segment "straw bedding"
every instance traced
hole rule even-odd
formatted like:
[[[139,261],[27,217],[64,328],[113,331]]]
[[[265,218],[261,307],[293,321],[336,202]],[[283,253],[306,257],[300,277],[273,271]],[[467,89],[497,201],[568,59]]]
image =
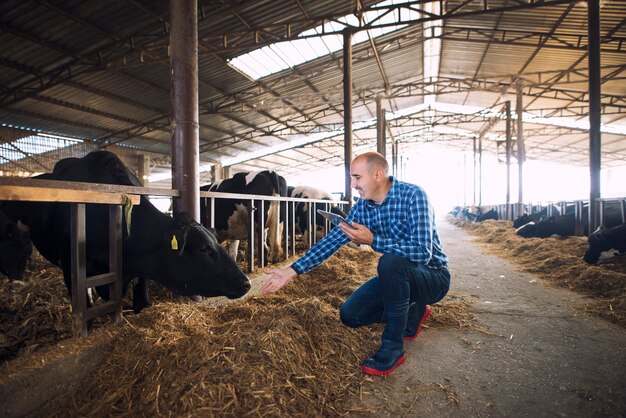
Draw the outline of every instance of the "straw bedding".
[[[362,281],[375,274],[378,255],[373,252],[344,248],[317,269],[297,279],[276,295],[254,296],[228,303],[184,303],[163,290],[157,291],[152,306],[138,315],[125,315],[123,323],[115,326],[97,324],[88,338],[68,340],[39,351],[29,345],[47,332],[35,329],[22,341],[12,337],[12,327],[2,331],[10,343],[4,349],[5,358],[15,358],[1,365],[1,372],[10,377],[27,368],[40,367],[65,352],[86,347],[97,347],[104,354],[102,362],[80,389],[40,411],[44,416],[134,416],[138,415],[213,416],[336,416],[347,413],[351,399],[358,395],[366,379],[358,367],[360,361],[378,347],[381,326],[352,329],[342,326],[338,317],[338,306]],[[433,307],[433,313],[425,327],[476,327],[470,301],[459,295],[451,295]],[[61,281],[59,296],[40,303],[59,304],[43,309],[59,316],[58,326],[46,344],[57,342],[69,336],[71,326],[62,278],[58,272],[54,280]],[[52,328],[50,320],[41,313],[31,320],[43,328]],[[28,280],[21,286],[34,296],[42,290]],[[25,318],[27,314],[14,305],[12,315]],[[11,326],[20,328],[19,320]],[[33,351],[36,355],[22,356]]]
[[[83,339],[71,339],[71,319],[67,294],[60,271],[40,258],[29,265],[28,278],[23,282],[10,282],[5,279],[0,284],[0,374],[7,380],[28,370],[40,368],[63,356],[71,355],[89,347],[96,347],[102,355],[102,361],[79,390],[46,406],[38,415],[49,416],[162,416],[338,416],[355,411],[354,400],[359,398],[368,379],[358,368],[360,361],[378,347],[381,325],[355,330],[342,326],[338,317],[338,306],[364,280],[375,274],[378,255],[372,252],[344,248],[312,273],[297,279],[277,294],[262,297],[253,295],[239,301],[207,300],[201,303],[190,303],[155,285],[151,286],[153,305],[138,315],[128,314],[120,325],[112,325],[103,320],[96,323],[91,334]],[[522,270],[534,273],[554,284],[590,295],[587,311],[624,326],[626,315],[624,288],[626,281],[626,256],[598,266],[587,266],[581,258],[586,248],[586,239],[581,237],[526,239],[516,236],[508,221],[491,221],[475,224],[451,220],[476,235],[490,253],[512,260]],[[435,306],[425,328],[477,328],[471,301],[465,296],[451,294]]]
[[[510,222],[489,220],[479,223],[474,223],[449,217],[449,221],[468,230],[472,234],[476,235],[479,242],[487,243],[486,251],[511,261],[517,265],[520,270],[536,274],[553,286],[564,287],[588,296],[589,300],[583,311],[600,317],[626,328],[626,255],[619,256],[597,265],[587,265],[582,258],[588,246],[586,237],[565,237],[555,236],[548,238],[524,238],[517,235]]]

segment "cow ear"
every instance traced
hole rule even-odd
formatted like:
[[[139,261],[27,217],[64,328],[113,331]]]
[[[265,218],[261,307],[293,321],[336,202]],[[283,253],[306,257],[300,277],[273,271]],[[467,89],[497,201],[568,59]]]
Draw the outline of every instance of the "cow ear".
[[[184,251],[187,239],[187,236],[190,229],[190,222],[191,218],[189,214],[185,212],[174,214],[171,227],[168,231],[167,240],[169,250],[177,253],[175,254],[181,255]]]

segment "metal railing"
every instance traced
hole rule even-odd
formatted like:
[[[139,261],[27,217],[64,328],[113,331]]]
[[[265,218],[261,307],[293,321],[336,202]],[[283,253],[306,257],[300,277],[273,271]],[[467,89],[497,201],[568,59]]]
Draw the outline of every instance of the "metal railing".
[[[545,208],[547,212],[547,217],[568,213],[574,213],[576,225],[576,235],[585,236],[585,227],[589,224],[589,199],[584,200],[573,200],[553,201],[519,204],[521,203],[502,204],[494,205],[498,214],[498,218],[511,221],[524,214],[532,214],[540,212]],[[598,219],[596,225],[604,225],[606,216],[607,210],[610,205],[619,205],[619,209],[622,223],[626,223],[626,197],[621,197],[617,198],[603,198],[595,199],[594,203],[597,208]],[[587,230],[587,234],[593,233],[594,231]]]
[[[266,202],[278,202],[283,223],[282,240],[284,250],[282,258],[286,260],[296,254],[296,204],[302,203],[307,205],[307,213],[314,216],[307,216],[308,239],[305,243],[306,248],[310,248],[317,240],[317,225],[315,213],[317,209],[330,210],[332,204],[342,207],[349,203],[344,201],[332,201],[321,199],[296,198],[247,194],[212,192],[203,191],[199,193],[201,199],[205,199],[206,219],[202,219],[201,223],[207,227],[215,228],[215,203],[217,199],[234,200],[238,202],[247,202],[249,209],[247,269],[250,273],[257,267],[266,267],[264,246],[267,239],[265,230],[266,223],[264,210],[256,217],[255,213],[258,207],[264,208]],[[330,226],[329,222],[325,220],[323,226],[324,235],[328,233]],[[260,232],[260,237],[256,237],[256,231]],[[259,220],[257,229],[257,219]]]

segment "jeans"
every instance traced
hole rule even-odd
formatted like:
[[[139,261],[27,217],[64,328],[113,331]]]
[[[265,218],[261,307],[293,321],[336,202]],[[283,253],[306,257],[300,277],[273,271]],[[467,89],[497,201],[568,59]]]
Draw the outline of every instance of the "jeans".
[[[446,268],[434,269],[413,262],[395,254],[385,254],[380,257],[378,267],[378,276],[373,277],[354,291],[340,307],[340,318],[345,325],[354,328],[372,324],[386,322],[385,309],[385,304],[414,303],[420,305],[433,304],[443,299],[449,290],[450,280],[450,273]]]

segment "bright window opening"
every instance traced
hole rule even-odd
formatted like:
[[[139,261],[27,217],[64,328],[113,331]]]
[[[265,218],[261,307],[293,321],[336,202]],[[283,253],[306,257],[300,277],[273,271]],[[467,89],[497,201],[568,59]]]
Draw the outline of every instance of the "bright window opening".
[[[299,39],[272,44],[239,56],[230,60],[229,64],[255,80],[341,50],[343,45],[343,36],[338,34],[326,35],[320,35],[326,32],[337,32],[348,26],[358,27],[358,19],[353,15],[347,15],[334,22],[330,22],[302,33],[303,39]],[[384,9],[366,12],[363,16],[365,23],[375,22],[379,24],[388,24],[400,21],[400,13],[402,13],[402,20],[416,19],[420,17],[417,11],[409,9],[396,9],[383,16]],[[369,30],[369,35],[374,38],[395,31],[407,25],[393,25]],[[352,46],[368,40],[367,32],[363,30],[356,33],[352,38]],[[378,4],[384,6],[403,3],[399,0],[389,0]],[[316,34],[321,34],[317,37],[309,37]]]

